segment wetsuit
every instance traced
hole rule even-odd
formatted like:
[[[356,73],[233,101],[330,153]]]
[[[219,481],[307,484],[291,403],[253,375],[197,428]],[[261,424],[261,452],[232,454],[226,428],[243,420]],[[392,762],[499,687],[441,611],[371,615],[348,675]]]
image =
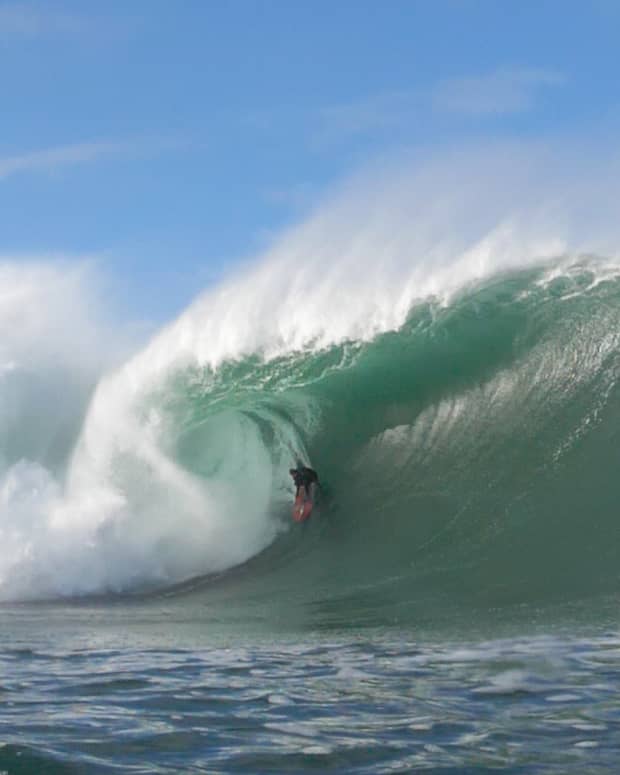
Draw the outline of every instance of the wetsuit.
[[[310,488],[311,484],[316,483],[318,484],[318,475],[315,470],[304,466],[299,466],[298,468],[289,470],[290,475],[292,476],[296,487],[296,498],[299,494],[300,487],[305,486],[306,496],[310,496]]]

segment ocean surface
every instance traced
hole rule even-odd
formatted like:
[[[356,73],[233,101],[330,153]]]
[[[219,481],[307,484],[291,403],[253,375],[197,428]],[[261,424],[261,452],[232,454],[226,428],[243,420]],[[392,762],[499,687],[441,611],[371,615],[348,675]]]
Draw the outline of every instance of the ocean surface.
[[[616,262],[593,255],[564,254],[471,272],[461,263],[444,267],[441,283],[422,286],[400,279],[351,299],[321,290],[301,310],[294,302],[275,308],[269,290],[283,269],[272,262],[202,298],[130,359],[85,370],[80,349],[55,347],[44,357],[35,347],[41,328],[0,347],[0,773],[279,773],[312,770],[323,773],[472,772],[614,773],[620,759],[620,653],[619,598],[620,278]],[[318,470],[323,486],[311,521],[298,526],[291,521],[292,490],[287,469],[298,457]]]
[[[10,773],[268,773],[312,770],[325,773],[462,772],[502,771],[515,772],[611,773],[617,770],[620,717],[620,637],[617,630],[581,623],[582,636],[537,619],[534,610],[522,618],[518,628],[501,628],[492,616],[470,614],[470,628],[446,623],[446,632],[388,626],[352,632],[286,629],[256,621],[249,627],[234,626],[204,601],[157,603],[7,607],[2,610],[1,668],[0,771]]]

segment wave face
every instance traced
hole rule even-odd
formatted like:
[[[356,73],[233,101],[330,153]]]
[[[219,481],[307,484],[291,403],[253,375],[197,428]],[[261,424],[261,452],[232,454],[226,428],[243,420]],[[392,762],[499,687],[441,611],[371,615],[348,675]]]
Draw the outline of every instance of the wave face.
[[[320,512],[307,531],[294,527],[255,563],[249,574],[255,596],[257,583],[266,584],[270,595],[301,598],[308,594],[328,617],[334,605],[338,622],[357,612],[396,610],[401,621],[404,608],[436,610],[444,605],[539,603],[618,591],[617,505],[620,487],[615,471],[620,430],[620,279],[601,271],[600,262],[583,261],[561,267],[557,264],[502,275],[460,293],[447,307],[431,301],[416,305],[400,328],[365,341],[347,342],[316,352],[295,353],[264,363],[251,356],[217,370],[190,370],[177,375],[166,395],[169,426],[177,429],[170,441],[174,459],[201,479],[216,476],[231,458],[241,467],[235,485],[252,499],[271,480],[271,501],[266,512],[288,526],[291,496],[285,482],[288,464],[297,454],[314,463],[325,483]]]
[[[363,589],[365,597],[488,598],[510,602],[617,589],[617,509],[620,487],[615,471],[620,429],[620,279],[602,274],[600,262],[584,260],[560,267],[557,263],[503,275],[462,292],[447,306],[432,300],[414,305],[401,328],[370,338],[263,359],[254,354],[218,366],[180,364],[127,401],[127,370],[101,383],[72,460],[64,490],[40,467],[22,460],[9,467],[3,486],[4,508],[19,514],[29,551],[12,552],[13,567],[4,566],[6,590],[29,596],[143,589],[223,570],[246,560],[276,539],[275,548],[261,559],[263,577],[272,561],[289,588],[311,584],[314,593]],[[297,455],[313,463],[324,481],[323,500],[310,532],[290,525],[291,493],[286,469]],[[124,418],[110,428],[109,416]]]
[[[381,210],[344,236],[333,223],[362,222],[343,205],[332,206],[279,242],[267,258],[202,297],[121,368],[109,371],[109,358],[83,369],[83,350],[100,350],[90,338],[80,349],[67,332],[86,329],[70,320],[54,337],[42,338],[40,326],[3,350],[0,395],[4,426],[0,478],[0,594],[4,600],[159,590],[201,576],[200,593],[213,594],[213,575],[254,600],[306,600],[343,620],[354,611],[435,611],[445,605],[533,603],[617,592],[617,508],[620,486],[615,470],[620,428],[620,262],[569,250],[570,237],[525,208],[508,220],[493,206],[468,213],[469,198],[429,203],[425,186],[408,199],[416,215]],[[301,529],[289,520],[292,494],[287,468],[300,457],[318,469],[325,488],[316,516]],[[442,228],[456,203],[462,228],[446,239]],[[45,338],[44,354],[32,347]]]

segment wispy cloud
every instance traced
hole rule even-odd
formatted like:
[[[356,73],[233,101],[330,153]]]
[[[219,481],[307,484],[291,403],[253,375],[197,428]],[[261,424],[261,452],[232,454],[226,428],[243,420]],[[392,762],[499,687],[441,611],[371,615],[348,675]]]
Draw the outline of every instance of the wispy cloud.
[[[48,149],[35,151],[10,157],[0,158],[0,178],[6,178],[17,173],[42,171],[51,172],[63,167],[96,161],[102,157],[126,153],[129,149],[129,145],[125,143],[99,142],[91,142],[64,146]]]
[[[81,35],[87,28],[89,24],[85,18],[60,11],[56,9],[50,10],[33,3],[9,2],[0,5],[0,38],[5,39],[9,38],[34,39],[46,36],[68,36]]]
[[[424,122],[430,112],[457,114],[464,116],[491,117],[495,115],[521,113],[533,109],[545,90],[564,85],[565,78],[556,71],[539,68],[500,68],[484,75],[458,78],[413,88],[370,95],[337,105],[326,106],[314,115],[312,137],[314,145],[323,146],[356,137],[372,137],[406,131],[420,121]]]
[[[67,167],[96,162],[108,157],[130,156],[137,157],[175,149],[187,144],[181,140],[172,138],[170,139],[160,139],[134,140],[117,142],[105,141],[88,142],[61,146],[0,158],[0,180],[21,173],[33,173],[37,172],[52,173]]]
[[[561,74],[551,70],[531,68],[513,69],[503,68],[482,76],[451,79],[440,83],[436,88],[433,95],[433,107],[438,111],[477,116],[500,114],[513,114],[531,110],[543,89],[561,86],[565,80]]]
[[[420,96],[412,91],[395,91],[371,96],[340,105],[330,106],[322,110],[319,117],[326,135],[352,135],[368,133],[400,125],[412,115]]]

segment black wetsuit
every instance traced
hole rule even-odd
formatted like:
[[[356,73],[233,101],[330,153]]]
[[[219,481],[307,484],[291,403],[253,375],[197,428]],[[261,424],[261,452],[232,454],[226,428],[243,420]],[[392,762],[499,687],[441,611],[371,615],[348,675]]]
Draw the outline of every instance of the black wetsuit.
[[[316,483],[318,484],[318,475],[316,471],[310,468],[303,466],[299,466],[298,468],[289,470],[290,475],[292,476],[296,487],[296,498],[299,493],[300,487],[304,486],[308,496],[310,493],[310,488],[311,484]]]

